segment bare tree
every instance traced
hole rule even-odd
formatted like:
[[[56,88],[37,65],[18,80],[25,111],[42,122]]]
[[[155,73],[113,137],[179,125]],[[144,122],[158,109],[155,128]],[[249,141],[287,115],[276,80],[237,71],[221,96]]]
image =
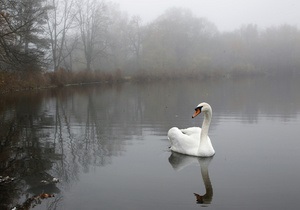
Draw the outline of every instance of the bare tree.
[[[76,46],[77,40],[76,36],[72,41],[67,42],[68,34],[74,27],[74,16],[75,18],[74,9],[74,0],[48,0],[48,4],[51,9],[48,14],[48,31],[50,40],[52,57],[53,67],[55,71],[59,69],[63,64],[68,56],[70,56]]]
[[[145,28],[145,34],[142,43],[143,53],[142,51],[143,65],[146,71],[150,71],[152,75],[157,73],[167,75],[193,75],[197,71],[201,69],[202,70],[208,71],[209,63],[208,65],[209,57],[208,53],[209,45],[208,46],[209,40],[217,31],[210,22],[205,20],[205,19],[194,16],[190,10],[178,8],[171,8],[164,13],[146,27]]]
[[[101,64],[104,68],[109,69],[117,70],[117,69],[121,70],[125,68],[126,62],[131,55],[130,55],[128,35],[128,23],[129,23],[127,14],[120,11],[118,5],[114,4],[107,4],[107,10],[109,15],[108,17],[109,19],[107,32],[105,35],[106,46],[105,51],[105,55],[101,60]]]
[[[77,9],[78,9],[76,18],[78,22],[80,30],[82,44],[83,46],[83,50],[86,62],[86,68],[88,71],[92,69],[92,64],[93,60],[100,56],[105,54],[106,42],[105,38],[105,34],[107,31],[107,26],[109,21],[108,17],[106,13],[107,9],[106,5],[103,1],[99,2],[95,0],[84,0],[86,1],[79,0],[77,3]]]
[[[136,67],[139,71],[140,67],[140,60],[142,45],[142,35],[141,18],[138,16],[134,16],[130,21],[129,25],[128,36],[131,50],[135,56],[136,62]]]

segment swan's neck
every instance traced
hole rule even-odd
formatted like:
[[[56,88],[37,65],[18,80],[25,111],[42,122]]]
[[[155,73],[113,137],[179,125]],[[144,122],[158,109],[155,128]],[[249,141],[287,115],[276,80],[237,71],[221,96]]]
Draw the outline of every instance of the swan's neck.
[[[201,141],[200,144],[206,142],[204,141],[208,141],[208,132],[212,116],[212,113],[208,111],[206,112],[204,112],[204,119],[202,125],[202,129],[200,137]]]

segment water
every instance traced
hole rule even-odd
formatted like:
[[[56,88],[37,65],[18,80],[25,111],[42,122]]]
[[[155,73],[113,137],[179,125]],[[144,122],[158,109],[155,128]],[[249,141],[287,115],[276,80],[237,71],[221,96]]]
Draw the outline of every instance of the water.
[[[296,78],[254,78],[235,80],[231,79],[200,81],[180,81],[139,84],[132,84],[71,87],[63,89],[11,94],[0,98],[0,138],[1,142],[0,157],[0,176],[9,176],[15,180],[0,183],[0,197],[1,209],[8,209],[23,204],[28,198],[43,193],[54,194],[55,197],[41,199],[34,209],[198,209],[202,207],[213,209],[299,209],[298,203],[300,192],[299,176],[300,172],[300,143],[299,139],[300,117],[300,80]],[[174,125],[182,128],[201,125],[203,115],[191,119],[195,106],[202,101],[209,102],[213,109],[213,117],[209,134],[216,152],[215,157],[205,159],[173,154],[168,149],[169,143],[166,136],[168,129]],[[46,184],[40,181],[51,181],[53,177],[58,178],[60,182]],[[197,203],[195,193],[202,196]]]

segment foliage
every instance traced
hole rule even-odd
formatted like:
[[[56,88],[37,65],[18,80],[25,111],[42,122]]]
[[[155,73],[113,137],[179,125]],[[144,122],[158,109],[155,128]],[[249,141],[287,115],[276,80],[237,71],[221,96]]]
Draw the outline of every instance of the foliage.
[[[213,25],[213,24],[202,18],[196,18],[189,10],[185,10],[174,8],[169,10],[164,14],[156,19],[152,24],[150,24],[146,32],[146,36],[143,43],[143,67],[148,70],[152,71],[176,73],[182,73],[186,74],[202,68],[207,67],[206,58],[209,47],[210,40],[218,33],[217,29]]]
[[[264,74],[292,74],[299,73],[300,65],[300,32],[298,28],[288,25],[259,29],[256,25],[250,24],[231,32],[219,32],[215,25],[204,18],[197,17],[190,10],[179,8],[171,8],[151,22],[146,24],[137,16],[129,17],[126,13],[122,12],[116,4],[104,1],[88,0],[81,1],[77,0],[27,0],[23,1],[17,0],[6,1],[0,0],[0,71],[12,72],[17,71],[30,73],[36,71],[44,72],[45,69],[53,70],[58,73],[48,73],[48,79],[56,85],[64,84],[68,81],[88,82],[86,78],[90,78],[92,83],[97,81],[97,75],[101,75],[100,80],[108,75],[114,75],[115,70],[120,69],[123,75],[135,76],[135,78],[146,79],[194,77],[243,75]],[[69,78],[83,73],[75,73],[79,70],[91,71],[74,80]],[[67,74],[73,74],[67,78],[61,78]],[[61,75],[61,69],[68,70]]]
[[[23,1],[17,0],[8,1],[2,0],[0,2],[0,70],[5,70],[9,71],[16,70],[34,70],[39,69],[43,66],[44,52],[48,45],[47,38],[43,37],[42,35],[44,31],[43,25],[45,24],[45,19],[48,8],[43,6],[44,0],[27,0]]]

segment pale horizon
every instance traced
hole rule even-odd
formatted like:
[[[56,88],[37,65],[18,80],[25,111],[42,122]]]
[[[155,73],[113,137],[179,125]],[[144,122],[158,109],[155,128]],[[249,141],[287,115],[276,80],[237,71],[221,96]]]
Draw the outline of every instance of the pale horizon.
[[[112,2],[119,4],[121,10],[132,16],[137,15],[141,17],[143,23],[148,23],[154,20],[168,9],[174,7],[186,8],[191,10],[195,16],[205,18],[215,24],[220,31],[231,31],[239,28],[244,25],[250,24],[254,24],[263,29],[272,26],[278,26],[286,24],[300,28],[300,1],[290,0],[285,1],[267,0],[263,1],[255,0],[246,0],[242,1],[234,0],[229,0],[225,1],[221,0],[188,0],[184,1],[178,0],[120,0],[112,0]]]

